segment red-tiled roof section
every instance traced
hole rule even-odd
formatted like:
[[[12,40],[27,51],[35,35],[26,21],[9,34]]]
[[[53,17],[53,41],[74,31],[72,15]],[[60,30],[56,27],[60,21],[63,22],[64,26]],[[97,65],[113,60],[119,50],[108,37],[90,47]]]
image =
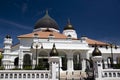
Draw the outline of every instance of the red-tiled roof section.
[[[0,48],[0,52],[3,52],[3,49]]]
[[[18,36],[18,38],[30,38],[34,37],[34,34],[39,34],[37,35],[41,38],[48,38],[51,33],[54,37],[55,38],[61,39],[65,39],[68,38],[64,35],[58,32],[56,32],[52,31],[54,32],[50,31],[46,32],[48,31],[36,31],[38,32],[33,32],[31,33]]]
[[[106,45],[108,44],[100,41],[99,41],[87,38],[86,41],[89,45],[96,45],[94,44],[101,45]]]

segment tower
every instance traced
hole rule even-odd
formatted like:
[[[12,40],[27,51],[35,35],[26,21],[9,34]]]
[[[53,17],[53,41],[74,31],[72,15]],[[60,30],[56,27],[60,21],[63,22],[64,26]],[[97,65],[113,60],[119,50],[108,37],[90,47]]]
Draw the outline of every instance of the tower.
[[[63,34],[69,37],[73,38],[77,38],[77,34],[71,23],[69,19],[68,18],[68,22],[63,31]]]
[[[100,50],[98,48],[96,44],[95,47],[92,53],[93,66],[94,74],[93,75],[95,76],[95,80],[101,80],[102,76],[102,54]]]
[[[11,60],[10,54],[11,56],[10,52],[11,54],[12,41],[12,39],[10,35],[7,35],[4,39],[4,51],[3,56],[4,56],[2,60],[3,61],[3,65],[4,65],[6,69],[7,67],[7,65],[12,65],[12,63],[10,63],[10,58]],[[14,63],[13,64],[14,66]]]

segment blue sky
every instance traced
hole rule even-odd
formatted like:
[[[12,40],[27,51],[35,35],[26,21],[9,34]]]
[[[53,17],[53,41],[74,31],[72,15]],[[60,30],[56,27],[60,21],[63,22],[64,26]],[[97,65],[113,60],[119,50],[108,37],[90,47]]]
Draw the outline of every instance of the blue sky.
[[[48,9],[49,13],[50,16],[55,19],[59,26],[61,33],[63,29],[67,22],[67,19],[70,18],[72,24],[76,30],[77,33],[79,38],[83,35],[85,35],[90,38],[102,41],[108,42],[112,42],[116,44],[120,44],[120,0],[0,0],[0,47],[4,46],[3,45],[3,41],[4,37],[8,34],[10,34],[13,39],[13,42],[14,44],[18,42],[17,37],[19,35],[28,33],[32,32],[35,24],[37,20],[44,16],[46,9]]]

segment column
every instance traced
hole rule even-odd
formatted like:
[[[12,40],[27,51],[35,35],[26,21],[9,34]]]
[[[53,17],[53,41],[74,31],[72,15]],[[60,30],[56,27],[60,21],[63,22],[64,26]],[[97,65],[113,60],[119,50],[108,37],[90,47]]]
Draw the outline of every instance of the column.
[[[58,76],[59,74],[58,75],[59,71],[59,57],[50,57],[49,59],[50,65],[50,69],[51,73],[50,71],[51,75],[51,80],[58,80],[59,77],[60,79],[60,76]],[[57,77],[58,77],[58,78],[57,79]]]
[[[71,53],[67,54],[67,70],[69,71],[73,71],[74,69],[73,65],[74,67],[73,62],[73,55],[74,54]]]
[[[60,72],[62,69],[61,70],[62,67],[62,61],[61,56],[59,60],[60,66]]]
[[[84,59],[82,59],[82,71],[85,71],[86,67],[86,60]]]

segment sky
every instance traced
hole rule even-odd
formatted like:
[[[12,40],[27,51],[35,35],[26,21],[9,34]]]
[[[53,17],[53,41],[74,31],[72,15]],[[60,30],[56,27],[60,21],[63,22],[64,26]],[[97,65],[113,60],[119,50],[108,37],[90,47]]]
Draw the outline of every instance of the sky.
[[[71,23],[74,27],[78,35],[78,39],[79,38],[84,35],[85,36],[86,36],[89,38],[106,42],[108,42],[116,44],[120,44],[120,0],[0,0],[0,48],[4,47],[3,46],[4,37],[8,34],[13,38],[13,44],[15,44],[19,41],[16,37],[22,34],[26,34],[32,32],[34,28],[36,21],[45,15],[45,11],[47,10],[49,11],[49,15],[54,19],[55,19],[59,26],[61,32],[61,34],[64,28],[67,23],[67,20],[70,19]]]

